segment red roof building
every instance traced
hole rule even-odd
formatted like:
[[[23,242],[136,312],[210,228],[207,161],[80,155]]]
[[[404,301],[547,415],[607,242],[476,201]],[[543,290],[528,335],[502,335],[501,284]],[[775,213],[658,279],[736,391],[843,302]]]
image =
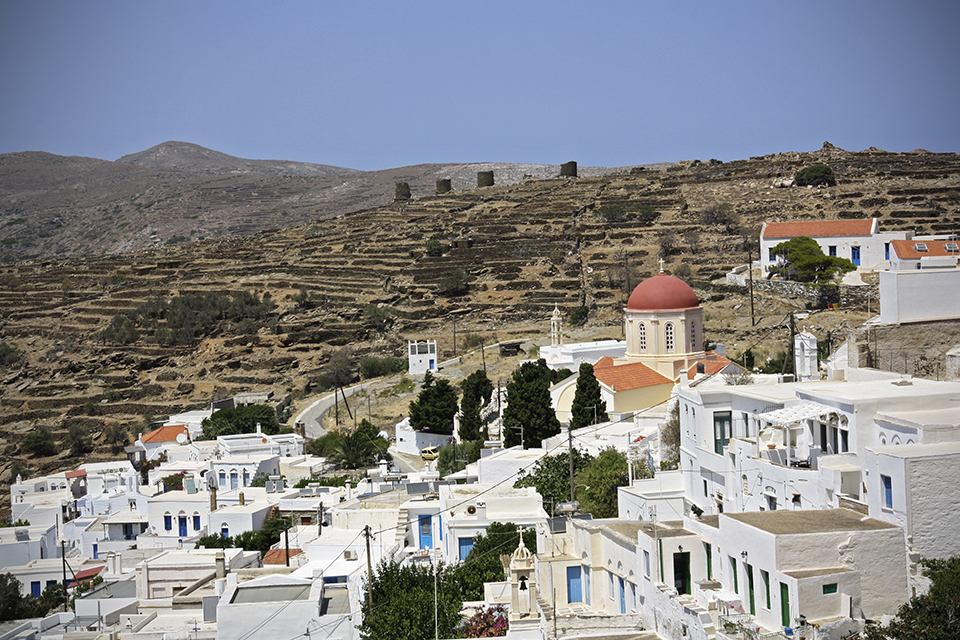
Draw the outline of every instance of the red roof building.
[[[891,242],[910,238],[912,234],[906,231],[880,233],[877,217],[839,220],[811,220],[765,223],[762,228],[760,242],[760,263],[763,276],[769,275],[770,268],[778,264],[778,257],[771,251],[779,244],[794,238],[806,236],[816,241],[825,255],[848,259],[858,267],[871,270],[881,270],[889,268]]]
[[[188,431],[185,425],[165,425],[141,436],[140,440],[145,444],[155,444],[173,442],[177,442],[177,437],[181,434],[188,435]]]

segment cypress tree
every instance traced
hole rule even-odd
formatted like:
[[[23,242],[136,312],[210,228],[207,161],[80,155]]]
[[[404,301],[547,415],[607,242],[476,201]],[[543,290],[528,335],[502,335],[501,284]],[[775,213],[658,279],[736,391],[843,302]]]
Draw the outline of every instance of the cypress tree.
[[[409,409],[411,426],[417,431],[421,431],[440,434],[453,434],[453,419],[458,410],[457,393],[447,380],[435,378],[428,370],[425,374],[421,390],[416,401],[411,402]]]
[[[579,369],[574,399],[572,403],[570,429],[576,429],[605,421],[609,418],[606,413],[606,402],[602,399],[600,386],[594,374],[593,365],[582,363]]]
[[[539,359],[536,363],[526,362],[514,372],[513,377],[507,387],[507,406],[503,411],[504,444],[508,447],[522,444],[524,448],[539,447],[543,439],[558,434],[560,430],[560,425],[551,402],[549,389],[553,381],[553,372],[548,368],[544,359]]]

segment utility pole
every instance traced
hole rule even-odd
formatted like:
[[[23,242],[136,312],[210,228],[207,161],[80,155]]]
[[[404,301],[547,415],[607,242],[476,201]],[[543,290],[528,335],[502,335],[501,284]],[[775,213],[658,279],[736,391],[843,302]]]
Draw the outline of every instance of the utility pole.
[[[575,500],[574,462],[573,449],[572,427],[568,424],[568,447],[569,469],[570,497],[570,501],[572,504]]]
[[[288,568],[290,565],[290,560],[289,551],[290,551],[289,544],[289,521],[286,521],[285,526],[284,532],[285,536],[285,564]]]
[[[372,537],[371,529],[369,525],[366,525],[364,529],[364,534],[366,541],[367,569],[368,569],[367,592],[368,611],[372,610],[372,581],[373,577],[372,572],[372,564],[370,548],[370,541]]]
[[[64,611],[67,612],[69,598],[67,590],[68,583],[67,582],[67,575],[66,573],[67,567],[65,551],[65,540],[61,540],[61,545],[62,568],[63,576],[64,598]]]
[[[324,506],[322,501],[321,501],[318,508],[318,536],[322,535],[322,530],[323,526],[322,522],[324,510]]]
[[[752,263],[752,241],[747,241],[747,262],[749,283],[750,299],[751,321],[751,326],[755,326],[754,305],[754,291],[753,286]]]

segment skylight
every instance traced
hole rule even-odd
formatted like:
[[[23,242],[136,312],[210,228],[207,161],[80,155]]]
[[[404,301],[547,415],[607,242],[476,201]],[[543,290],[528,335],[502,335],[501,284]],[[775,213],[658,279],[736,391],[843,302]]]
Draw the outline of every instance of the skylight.
[[[928,252],[928,248],[926,244],[927,243],[923,243],[917,242],[919,243],[915,243],[915,250],[918,252]]]
[[[944,244],[945,251],[950,252],[956,252],[960,251],[960,246],[958,246],[958,243],[953,242],[949,242]]]

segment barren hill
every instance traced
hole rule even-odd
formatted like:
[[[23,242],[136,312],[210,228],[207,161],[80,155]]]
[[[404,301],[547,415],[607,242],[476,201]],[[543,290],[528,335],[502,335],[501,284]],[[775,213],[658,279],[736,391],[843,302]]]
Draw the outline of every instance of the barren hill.
[[[116,162],[131,164],[149,168],[173,170],[212,175],[246,174],[269,176],[321,177],[355,174],[360,172],[356,170],[326,165],[276,160],[253,160],[235,157],[191,143],[172,141],[168,141],[141,152],[127,155],[120,158]]]
[[[476,187],[478,171],[496,170],[498,184],[511,184],[528,175],[546,178],[558,175],[558,166],[479,163],[421,165],[365,172],[316,164],[238,158],[188,143],[168,142],[112,162],[90,158],[58,156],[40,152],[0,154],[0,262],[82,255],[114,254],[188,242],[250,234],[267,229],[291,226],[386,204],[393,199],[396,182],[408,182],[415,196],[434,194],[437,178],[450,178],[456,190]],[[616,169],[583,168],[580,175],[599,175]]]
[[[785,153],[725,163],[691,161],[660,170],[637,170],[580,178],[523,178],[512,184],[457,189],[439,196],[416,191],[413,199],[247,236],[172,245],[123,254],[34,260],[0,266],[0,340],[10,348],[2,374],[0,474],[15,461],[39,471],[75,464],[66,451],[51,459],[34,459],[18,449],[23,435],[45,424],[61,439],[72,424],[87,426],[101,446],[108,426],[142,428],[145,418],[204,406],[217,394],[269,389],[301,400],[321,391],[330,354],[349,346],[352,363],[365,354],[403,356],[407,339],[437,338],[443,359],[462,351],[465,344],[546,334],[555,305],[568,315],[584,305],[590,312],[587,326],[575,330],[578,337],[619,336],[626,291],[657,269],[657,255],[665,255],[666,270],[680,274],[693,285],[705,307],[705,334],[711,340],[728,344],[733,357],[752,345],[759,356],[782,348],[784,314],[804,303],[758,293],[756,326],[751,325],[747,295],[723,283],[723,273],[746,260],[745,246],[763,221],[877,216],[882,230],[908,228],[923,232],[960,231],[960,158],[957,154],[849,152],[827,145],[814,153]],[[244,317],[222,313],[174,341],[174,317],[160,310],[179,296],[239,296],[245,293],[276,306]],[[867,318],[866,308],[816,312],[798,325],[820,337],[841,336]],[[827,162],[840,182],[833,188],[775,188],[774,180],[817,162]],[[260,209],[260,194],[234,194],[236,208]],[[368,408],[377,426],[389,427],[397,416],[378,412],[376,397]],[[436,167],[407,168],[406,179],[426,181]],[[108,162],[122,185],[126,171],[147,170]],[[90,159],[65,159],[75,168],[90,165]]]

